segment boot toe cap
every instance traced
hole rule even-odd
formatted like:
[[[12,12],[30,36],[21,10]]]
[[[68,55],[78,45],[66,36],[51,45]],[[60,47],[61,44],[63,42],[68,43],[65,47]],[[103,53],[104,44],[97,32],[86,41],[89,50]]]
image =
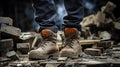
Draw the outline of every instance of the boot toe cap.
[[[66,49],[62,49],[60,53],[60,56],[63,57],[73,57],[71,58],[76,57],[78,56],[76,50],[75,52],[72,48],[70,49],[71,48],[68,49],[64,48]]]
[[[31,50],[28,55],[29,55],[29,59],[43,59],[44,57],[44,59],[48,57],[49,56],[46,56],[44,52],[36,50]]]

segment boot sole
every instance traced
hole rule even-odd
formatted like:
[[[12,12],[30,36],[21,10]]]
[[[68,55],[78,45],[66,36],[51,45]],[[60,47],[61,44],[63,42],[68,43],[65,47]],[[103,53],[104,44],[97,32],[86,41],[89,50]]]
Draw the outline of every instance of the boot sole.
[[[36,55],[32,56],[29,56],[29,59],[32,60],[44,60],[49,58],[50,57],[58,57],[59,56],[59,52],[58,52],[51,54],[47,55],[35,56]]]

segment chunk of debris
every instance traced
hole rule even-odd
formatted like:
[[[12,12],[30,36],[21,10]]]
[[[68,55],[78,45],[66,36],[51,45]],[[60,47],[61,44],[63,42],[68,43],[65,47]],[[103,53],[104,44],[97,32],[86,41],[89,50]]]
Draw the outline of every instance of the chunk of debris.
[[[48,63],[44,66],[47,67],[58,67],[59,64],[54,64]]]
[[[20,39],[25,40],[29,39],[33,37],[34,37],[34,33],[30,32],[22,32],[20,36],[19,37]]]
[[[9,17],[0,17],[0,24],[6,24],[12,26],[13,24],[13,20]]]
[[[103,47],[104,49],[108,49],[112,47],[114,43],[114,41],[101,41],[98,45],[98,47]]]
[[[87,48],[83,51],[87,54],[93,56],[100,56],[101,54],[101,50],[99,49],[89,48]]]
[[[41,67],[38,62],[39,61],[16,61],[9,63],[9,65],[7,66],[13,67]],[[38,65],[39,65],[40,66],[38,66]]]
[[[37,41],[39,41],[37,40],[41,38],[37,33],[33,32],[23,32],[19,37],[22,41],[24,43],[30,43],[30,49],[34,48],[37,42],[38,45]]]
[[[101,23],[105,23],[105,18],[106,20],[105,15],[105,14],[99,11],[98,11],[96,15],[94,17],[94,24],[98,27],[99,27]]]
[[[15,51],[11,51],[9,52],[8,53],[7,51],[6,56],[12,60],[19,60],[19,57]]]
[[[110,55],[114,58],[120,58],[120,46],[116,46],[111,49],[111,54],[113,55]]]
[[[120,30],[120,22],[114,22],[114,26],[115,28]]]
[[[120,47],[114,47],[113,46],[112,51],[120,51]]]
[[[112,57],[115,58],[120,58],[120,51],[113,51],[112,53]]]
[[[13,48],[13,39],[4,39],[0,40],[0,50],[12,50]]]
[[[101,39],[102,40],[107,40],[111,39],[111,35],[112,36],[109,32],[105,31],[101,32],[99,32],[99,36]]]
[[[56,43],[59,49],[59,51],[63,48],[63,44],[62,40],[64,36],[62,31],[58,31],[57,34],[57,42]]]
[[[113,12],[113,11],[116,7],[117,6],[113,3],[109,1],[106,5],[101,8],[101,12],[105,13],[107,17],[112,18],[110,19],[116,20],[112,12]]]
[[[9,25],[2,24],[1,27],[0,31],[14,36],[20,36],[21,34],[21,30],[18,28],[11,26],[7,26]]]
[[[13,39],[3,39],[1,40],[0,41],[0,49],[1,55],[3,55],[4,56],[8,51],[13,49]]]
[[[59,56],[58,61],[63,61],[67,60],[67,57],[60,57]]]
[[[8,58],[0,57],[0,62],[6,62],[11,60]]]
[[[101,41],[99,40],[81,40],[79,41],[81,45],[88,45],[92,44],[96,45]]]
[[[105,6],[101,8],[102,12],[107,13],[111,13],[116,7],[117,6],[113,3],[109,1]]]
[[[115,18],[113,14],[112,13],[112,12],[116,6],[116,5],[109,1],[105,6],[101,8],[101,11],[98,11],[97,14],[93,14],[84,18],[83,19],[81,23],[80,23],[82,27],[84,27],[92,25],[96,25],[97,27],[101,26],[101,24],[109,23],[113,21],[114,19],[115,21]]]
[[[89,15],[91,16],[84,17],[81,23],[79,24],[83,27],[85,27],[90,25],[94,23],[94,15]]]
[[[17,50],[21,52],[23,54],[27,54],[30,50],[30,44],[28,43],[17,43]]]

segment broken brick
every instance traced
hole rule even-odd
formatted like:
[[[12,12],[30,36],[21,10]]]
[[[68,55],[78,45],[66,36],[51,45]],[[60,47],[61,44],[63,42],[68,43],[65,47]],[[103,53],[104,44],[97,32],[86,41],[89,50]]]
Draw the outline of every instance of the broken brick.
[[[8,51],[13,49],[13,39],[4,39],[0,40],[0,51],[2,56],[4,56]]]
[[[101,12],[110,13],[115,9],[116,5],[113,3],[109,1],[105,6],[103,6],[101,10],[103,11]]]
[[[11,51],[9,52],[8,53],[7,51],[6,56],[12,60],[19,60],[19,57],[15,51]]]
[[[27,54],[30,50],[30,44],[28,43],[17,43],[17,50],[24,54]]]
[[[105,49],[111,48],[112,47],[114,42],[112,41],[101,41],[98,45],[98,47],[103,47]]]
[[[2,24],[1,27],[0,31],[8,34],[16,36],[20,36],[21,34],[21,30],[18,28],[11,26],[7,26],[9,25]]]
[[[12,27],[13,23],[13,20],[9,17],[0,17],[0,24],[4,24],[11,25]]]
[[[88,48],[84,50],[85,53],[92,56],[100,56],[101,52],[101,50],[100,49]]]

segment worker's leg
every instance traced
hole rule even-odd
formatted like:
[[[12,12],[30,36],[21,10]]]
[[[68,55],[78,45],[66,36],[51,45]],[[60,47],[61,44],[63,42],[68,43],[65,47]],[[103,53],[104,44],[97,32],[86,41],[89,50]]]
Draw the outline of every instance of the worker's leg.
[[[35,21],[39,23],[40,27],[40,28],[39,32],[40,31],[44,29],[50,29],[55,32],[57,32],[57,27],[55,25],[56,9],[54,3],[54,1],[52,0],[33,0],[33,4],[35,13]]]
[[[48,56],[58,56],[58,48],[56,44],[57,39],[55,31],[56,33],[57,31],[57,26],[55,24],[55,20],[54,22],[56,11],[53,0],[33,0],[33,4],[35,11],[35,21],[39,23],[40,27],[39,31],[41,35],[42,39],[41,39],[42,41],[40,43],[39,48],[35,49],[30,51],[28,55],[29,57],[29,59],[46,59],[50,57]]]
[[[64,47],[60,52],[60,56],[64,57],[77,58],[78,58],[81,53],[82,55],[82,50],[81,46],[79,42],[80,37],[79,30],[81,29],[80,24],[81,19],[82,21],[83,15],[83,10],[82,1],[80,0],[64,0],[66,10],[67,10],[68,15],[64,17],[65,29],[64,28],[65,40],[64,38],[65,42]]]
[[[68,14],[68,15],[64,17],[65,28],[66,27],[76,27],[79,31],[80,29],[80,21],[82,20],[84,12],[82,11],[84,11],[83,8],[83,4],[82,0],[64,0],[66,10]]]

